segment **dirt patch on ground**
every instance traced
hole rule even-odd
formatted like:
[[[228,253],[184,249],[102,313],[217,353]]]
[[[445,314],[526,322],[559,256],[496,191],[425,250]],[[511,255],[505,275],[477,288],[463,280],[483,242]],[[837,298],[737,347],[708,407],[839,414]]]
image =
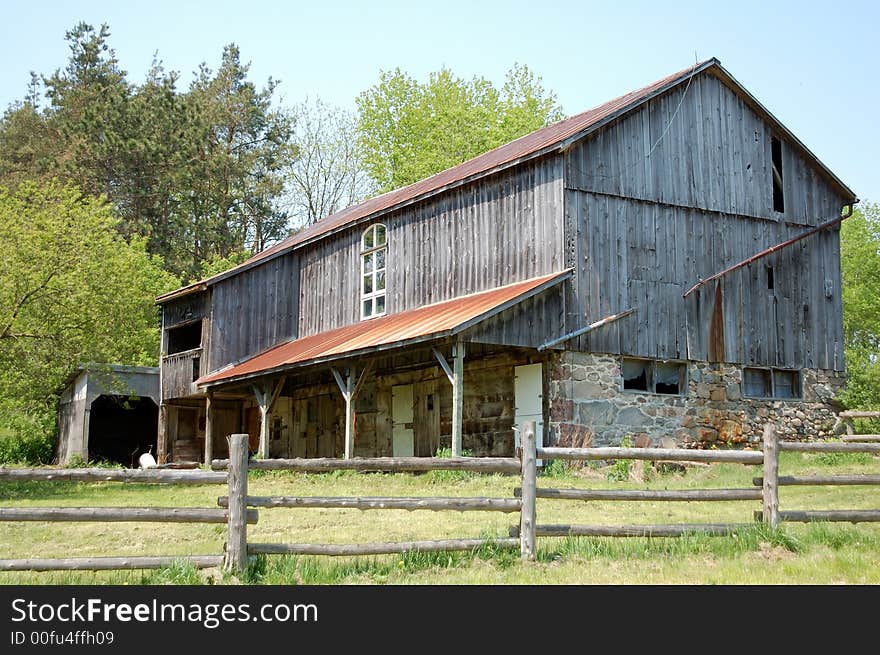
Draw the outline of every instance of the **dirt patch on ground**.
[[[769,543],[764,542],[759,545],[757,556],[766,561],[771,562],[776,562],[782,560],[787,560],[796,556],[796,554],[781,546],[775,546]]]

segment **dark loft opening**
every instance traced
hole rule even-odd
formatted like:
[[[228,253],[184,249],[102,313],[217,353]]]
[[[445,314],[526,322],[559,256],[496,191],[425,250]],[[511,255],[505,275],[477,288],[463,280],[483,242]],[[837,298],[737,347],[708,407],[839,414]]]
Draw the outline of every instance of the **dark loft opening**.
[[[198,348],[201,346],[202,323],[200,320],[177,327],[167,329],[167,354],[174,354]]]
[[[774,272],[773,267],[769,266],[767,268],[767,287],[770,291],[774,289]]]
[[[773,192],[773,209],[777,212],[784,212],[783,172],[782,153],[781,141],[775,137],[771,137],[771,156],[772,170]]]
[[[158,408],[152,399],[143,397],[133,397],[110,395],[101,395],[92,403],[89,414],[88,452],[90,461],[103,461],[117,463],[134,468],[138,466],[138,457],[155,446],[158,421]]]

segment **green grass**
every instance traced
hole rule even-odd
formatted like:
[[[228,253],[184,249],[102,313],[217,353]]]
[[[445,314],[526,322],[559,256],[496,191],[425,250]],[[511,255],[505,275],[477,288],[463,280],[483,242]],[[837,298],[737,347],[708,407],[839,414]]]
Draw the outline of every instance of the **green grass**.
[[[241,583],[264,584],[446,584],[729,583],[880,583],[880,528],[869,524],[787,524],[774,532],[757,523],[725,537],[690,535],[680,538],[541,538],[535,563],[521,563],[518,551],[485,546],[466,553],[407,553],[403,555],[350,558],[295,556],[260,556],[238,580],[217,569],[199,571],[182,562],[158,571],[94,572],[0,573],[0,583],[150,584]],[[314,509],[261,509],[258,525],[248,527],[250,542],[344,543],[505,536],[518,514]],[[220,554],[225,537],[224,525],[112,523],[5,523],[0,531],[0,558],[117,555],[155,555]],[[252,474],[249,483],[251,495],[379,496],[478,496],[511,497],[517,477],[471,474],[463,476],[337,473],[315,475],[268,471]],[[104,483],[0,483],[0,506],[215,506],[225,486],[174,487]],[[675,502],[579,502],[538,499],[538,522],[571,524],[718,523],[750,523],[759,501],[697,503]],[[551,467],[538,486],[563,488],[686,489],[717,487],[750,487],[760,468],[722,464],[670,473],[645,469],[642,481],[609,481],[610,469]],[[875,487],[782,487],[781,509],[852,509],[880,507],[880,491]],[[828,459],[800,453],[782,453],[780,474],[878,473],[880,458],[871,456]]]

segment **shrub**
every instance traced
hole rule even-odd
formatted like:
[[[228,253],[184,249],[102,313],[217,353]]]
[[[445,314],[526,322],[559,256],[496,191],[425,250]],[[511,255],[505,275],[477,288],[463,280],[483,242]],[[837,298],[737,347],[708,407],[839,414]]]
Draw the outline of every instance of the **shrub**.
[[[633,462],[630,460],[620,459],[615,461],[610,467],[606,475],[609,482],[616,482],[625,481],[629,479]],[[628,434],[621,440],[620,447],[632,447],[632,441]]]

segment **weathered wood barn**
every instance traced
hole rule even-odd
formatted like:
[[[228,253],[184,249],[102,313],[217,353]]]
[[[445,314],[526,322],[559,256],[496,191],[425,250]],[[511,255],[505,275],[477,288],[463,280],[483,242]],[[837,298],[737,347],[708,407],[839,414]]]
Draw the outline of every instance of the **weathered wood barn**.
[[[828,430],[844,372],[838,224],[857,200],[853,193],[714,59],[525,136],[418,183],[368,200],[330,216],[223,273],[159,297],[163,315],[159,455],[168,459],[225,456],[225,435],[243,430],[252,436],[251,449],[272,457],[431,455],[441,448],[483,454],[511,454],[520,421],[537,419],[544,443],[615,442],[626,436],[645,444],[670,436],[681,443],[740,442],[758,436],[758,421],[772,414],[784,419],[783,431],[791,436]]]

